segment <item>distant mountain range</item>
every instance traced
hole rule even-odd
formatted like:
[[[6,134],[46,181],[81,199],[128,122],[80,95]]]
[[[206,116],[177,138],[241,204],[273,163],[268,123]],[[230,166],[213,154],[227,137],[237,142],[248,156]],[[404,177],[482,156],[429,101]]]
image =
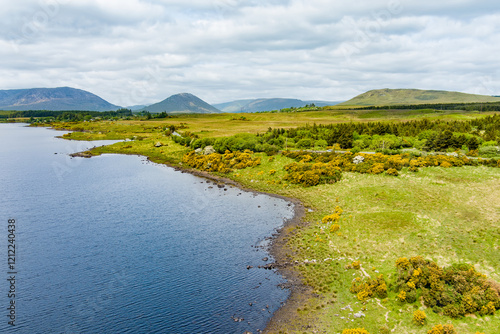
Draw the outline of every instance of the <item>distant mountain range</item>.
[[[264,111],[278,110],[286,108],[294,107],[298,108],[307,105],[313,104],[320,107],[324,106],[335,105],[341,102],[315,101],[305,101],[297,99],[277,98],[263,98],[259,99],[248,99],[216,104],[213,105],[223,112],[238,113],[242,112],[244,113],[248,113]]]
[[[221,111],[206,102],[195,96],[191,94],[187,93],[183,93],[179,94],[173,95],[166,99],[162,101],[148,106],[141,109],[153,113],[159,113],[163,112],[172,113],[172,112],[179,113],[220,113]]]
[[[377,90],[371,90],[365,93],[359,95],[345,102],[338,104],[341,106],[382,106],[399,105],[422,104],[451,103],[463,103],[500,102],[500,98],[492,96],[471,94],[456,92],[433,90],[403,89],[379,89]]]
[[[0,110],[13,110],[17,111],[34,110],[52,110],[56,111],[63,110],[109,111],[116,110],[121,108],[108,102],[96,95],[83,90],[67,87],[61,87],[59,88],[36,88],[28,89],[0,90]]]
[[[188,93],[175,94],[160,102],[148,106],[140,105],[128,107],[134,111],[148,111],[152,113],[219,113],[223,112],[232,113],[247,113],[277,110],[293,107],[297,108],[312,104],[319,107],[332,105],[347,106],[399,105],[420,104],[453,103],[500,102],[500,97],[434,90],[402,89],[377,89],[361,94],[348,101],[342,103],[330,101],[306,101],[297,99],[281,98],[268,98],[239,100],[211,105],[197,97]],[[22,111],[27,110],[52,110],[57,111],[66,110],[107,111],[116,110],[120,108],[89,92],[83,90],[67,87],[58,88],[44,88],[0,90],[0,110]]]

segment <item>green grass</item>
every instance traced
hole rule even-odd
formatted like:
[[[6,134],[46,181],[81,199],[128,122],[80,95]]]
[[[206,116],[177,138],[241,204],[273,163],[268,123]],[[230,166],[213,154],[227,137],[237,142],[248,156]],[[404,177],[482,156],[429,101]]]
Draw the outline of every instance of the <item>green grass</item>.
[[[444,266],[460,262],[475,263],[477,270],[500,282],[500,186],[500,168],[474,167],[442,168],[438,167],[422,168],[416,174],[403,169],[399,176],[344,173],[341,182],[306,188],[283,181],[285,165],[294,161],[280,155],[270,158],[259,152],[262,162],[259,166],[234,171],[225,175],[249,188],[296,198],[312,211],[305,216],[306,226],[287,229],[287,252],[290,259],[299,261],[296,270],[315,295],[304,294],[303,304],[289,311],[290,320],[277,325],[272,332],[304,332],[304,326],[313,326],[305,332],[339,333],[345,328],[364,327],[371,333],[381,333],[381,328],[386,327],[394,333],[426,333],[434,324],[452,322],[460,334],[481,332],[495,333],[500,326],[499,316],[471,317],[455,320],[435,314],[427,308],[427,325],[423,328],[412,324],[412,314],[416,307],[423,308],[422,304],[402,305],[395,301],[395,292],[390,292],[386,300],[361,303],[349,291],[353,278],[362,275],[360,270],[348,270],[344,267],[358,258],[364,271],[373,277],[381,273],[391,282],[395,271],[394,261],[400,257],[422,256]],[[183,155],[188,149],[175,143],[164,135],[164,128],[169,125],[187,124],[187,130],[203,136],[221,136],[244,132],[263,132],[269,127],[289,127],[311,123],[330,123],[343,121],[390,120],[395,116],[383,111],[358,112],[328,109],[323,111],[285,114],[274,113],[248,114],[249,121],[231,121],[232,114],[216,115],[187,115],[159,121],[130,121],[58,124],[56,127],[82,130],[65,137],[79,140],[141,138],[94,149],[91,154],[115,153],[122,154],[142,154],[155,162],[179,165]],[[344,209],[339,234],[322,231],[321,217],[332,213],[337,205]],[[447,119],[477,117],[477,113],[443,113],[438,116]],[[343,317],[363,309],[366,317],[347,322]],[[398,120],[432,115],[401,111]],[[350,304],[354,312],[340,309]],[[303,264],[307,260],[316,260],[315,264]],[[160,141],[164,146],[154,147]]]
[[[389,122],[411,120],[423,118],[446,120],[462,120],[484,117],[495,113],[490,113],[445,111],[437,113],[431,109],[424,112],[410,110],[342,110],[335,106],[316,111],[287,113],[261,113],[245,114],[246,120],[232,120],[241,116],[241,114],[204,114],[181,115],[171,118],[145,121],[141,120],[102,121],[94,122],[68,122],[56,123],[52,126],[58,129],[64,129],[80,131],[65,137],[69,139],[81,140],[122,139],[131,138],[135,135],[141,137],[147,137],[164,133],[164,128],[173,125],[177,127],[184,126],[180,131],[188,131],[197,135],[202,138],[207,137],[221,137],[234,135],[240,133],[264,133],[269,128],[291,128],[311,124],[329,124],[345,122],[358,122],[385,121]]]
[[[457,92],[411,89],[379,89],[366,92],[338,105],[339,106],[349,106],[398,105],[407,105],[437,103],[465,103],[488,102],[499,102],[500,98],[491,96],[471,94]]]

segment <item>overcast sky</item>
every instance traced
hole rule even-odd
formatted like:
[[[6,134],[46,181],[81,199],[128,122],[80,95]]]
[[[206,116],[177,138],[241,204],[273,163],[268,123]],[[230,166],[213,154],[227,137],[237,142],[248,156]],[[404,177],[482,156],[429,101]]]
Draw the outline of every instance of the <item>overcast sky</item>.
[[[68,86],[90,91],[117,105],[125,106],[157,102],[175,93],[190,92],[210,103],[216,103],[246,98],[281,97],[335,101],[344,100],[371,89],[386,88],[412,88],[450,90],[500,96],[500,1],[496,0],[359,0],[355,1],[337,0],[214,0],[0,0],[0,89]]]

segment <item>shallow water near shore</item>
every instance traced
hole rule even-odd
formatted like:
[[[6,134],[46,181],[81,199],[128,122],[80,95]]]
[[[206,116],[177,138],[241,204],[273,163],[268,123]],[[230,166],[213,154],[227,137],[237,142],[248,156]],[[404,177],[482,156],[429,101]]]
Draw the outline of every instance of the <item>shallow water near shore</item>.
[[[35,333],[240,333],[262,329],[290,292],[276,286],[284,281],[276,272],[257,268],[269,254],[259,245],[287,220],[293,217],[293,207],[282,199],[242,191],[232,187],[220,188],[204,179],[163,166],[151,163],[138,156],[106,155],[89,159],[71,158],[67,154],[110,142],[76,142],[53,138],[63,133],[43,128],[28,128],[20,124],[0,124],[0,218],[3,222],[0,232],[0,248],[7,254],[7,219],[16,218],[16,326],[8,326],[7,265],[0,265],[0,310],[0,332]]]

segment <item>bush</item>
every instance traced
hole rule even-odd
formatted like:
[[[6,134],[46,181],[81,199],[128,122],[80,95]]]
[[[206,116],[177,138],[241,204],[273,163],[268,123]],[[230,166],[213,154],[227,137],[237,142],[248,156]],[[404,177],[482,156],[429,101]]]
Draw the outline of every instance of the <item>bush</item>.
[[[325,140],[317,140],[315,143],[315,147],[317,147],[323,149],[327,147],[328,145],[327,141]]]
[[[254,153],[249,151],[232,153],[228,151],[224,154],[213,153],[208,155],[198,155],[193,151],[184,155],[182,162],[194,168],[205,171],[213,172],[228,173],[232,171],[232,169],[242,169],[248,167],[260,165],[261,162],[261,158],[252,158],[251,154]]]
[[[323,217],[322,219],[322,223],[337,222],[340,218],[341,214],[342,216],[343,210],[338,206],[336,206],[333,214],[328,215]]]
[[[387,170],[386,173],[387,174],[393,176],[397,176],[399,175],[398,171],[394,168],[391,168]]]
[[[455,330],[453,325],[450,324],[444,325],[439,324],[439,325],[434,326],[432,329],[427,332],[427,334],[457,334],[456,330]]]
[[[413,322],[418,325],[421,326],[425,325],[426,321],[426,316],[425,312],[420,310],[416,310],[413,314]]]
[[[485,146],[478,149],[478,153],[480,156],[487,157],[491,157],[500,156],[500,148],[497,146]]]
[[[300,140],[296,143],[296,147],[303,149],[311,148],[312,144],[313,146],[313,142],[312,140],[308,138],[305,138]]]
[[[357,328],[355,329],[344,329],[342,332],[342,334],[370,334],[366,329],[362,328]]]
[[[334,183],[340,181],[342,174],[340,168],[332,166],[333,165],[322,163],[300,163],[302,164],[292,163],[283,168],[289,173],[285,175],[284,180],[289,181],[296,184],[300,184],[304,186],[314,186],[320,183]]]
[[[387,285],[383,275],[379,275],[375,280],[370,278],[362,280],[358,277],[353,282],[350,289],[350,292],[357,295],[358,300],[363,301],[373,297],[383,298],[387,298]]]
[[[419,168],[414,166],[410,166],[408,170],[411,172],[414,172],[415,173],[419,171]]]
[[[453,318],[458,318],[473,313],[481,315],[492,314],[500,307],[500,294],[497,283],[487,280],[485,276],[475,271],[474,267],[468,264],[459,264],[443,268],[434,263],[424,259],[419,256],[408,259],[403,257],[396,260],[397,276],[394,288],[398,293],[397,298],[400,302],[413,303],[417,300],[418,291],[420,291],[425,305],[437,312]]]

